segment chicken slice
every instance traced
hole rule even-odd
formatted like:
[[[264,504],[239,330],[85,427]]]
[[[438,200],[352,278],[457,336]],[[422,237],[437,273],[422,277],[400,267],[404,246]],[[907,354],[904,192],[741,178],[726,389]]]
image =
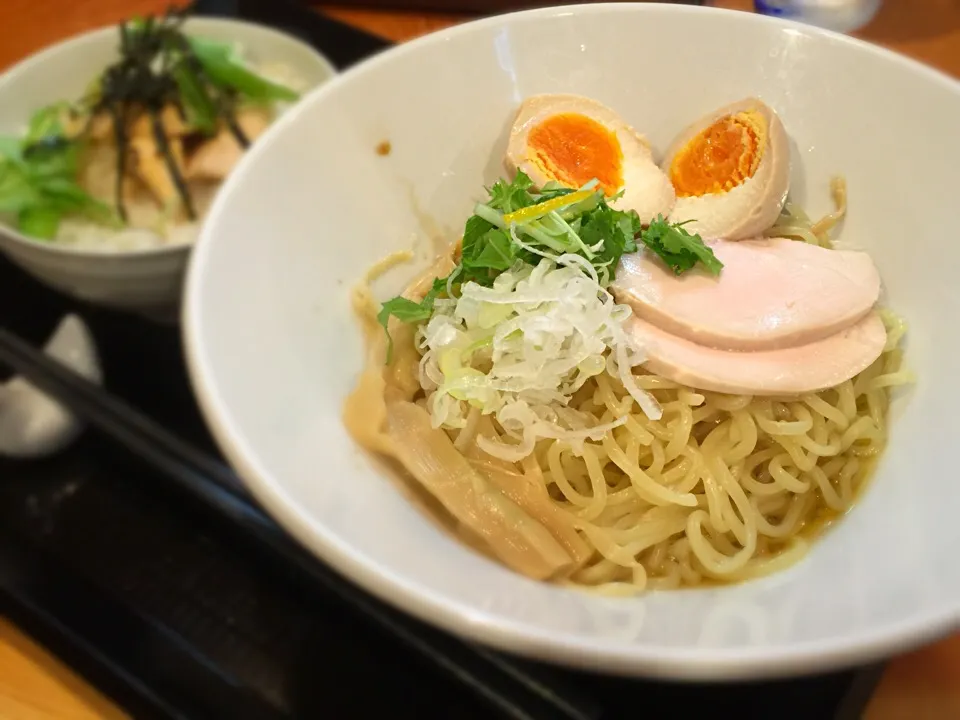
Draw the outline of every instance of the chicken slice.
[[[188,133],[189,129],[177,108],[173,104],[168,104],[163,107],[159,115],[166,138],[179,137]],[[130,132],[131,137],[154,136],[152,117],[149,113],[144,112],[139,115],[131,125]]]
[[[174,216],[178,215],[183,205],[183,200],[180,195],[175,181],[167,165],[166,159],[152,134],[135,136],[130,139],[130,149],[134,159],[135,172],[149,189],[161,207],[171,212]],[[184,165],[184,156],[182,142],[179,138],[173,137],[168,139],[169,149],[177,167],[182,172]]]
[[[217,134],[198,148],[189,160],[185,169],[185,178],[193,180],[222,180],[232,171],[244,153],[244,149],[228,127],[221,127]],[[249,141],[253,141],[267,129],[271,119],[269,113],[263,108],[244,108],[238,112],[236,118],[237,124]]]

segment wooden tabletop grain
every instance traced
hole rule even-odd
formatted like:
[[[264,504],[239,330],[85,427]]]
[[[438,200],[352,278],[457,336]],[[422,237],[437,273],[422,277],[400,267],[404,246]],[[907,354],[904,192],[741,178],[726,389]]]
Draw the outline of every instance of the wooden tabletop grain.
[[[37,645],[11,623],[0,617],[0,720],[74,720],[126,718],[124,714],[46,650]],[[960,634],[893,660],[864,716],[869,720],[960,720]],[[0,44],[0,71],[42,47],[82,31],[117,22],[131,15],[162,11],[170,0],[0,0],[0,27],[4,39]],[[885,0],[879,16],[857,35],[923,61],[960,78],[960,0]],[[332,16],[399,43],[467,19],[461,15],[390,12],[352,9],[323,5],[318,7]],[[750,10],[753,0],[715,0],[709,4],[737,10]]]

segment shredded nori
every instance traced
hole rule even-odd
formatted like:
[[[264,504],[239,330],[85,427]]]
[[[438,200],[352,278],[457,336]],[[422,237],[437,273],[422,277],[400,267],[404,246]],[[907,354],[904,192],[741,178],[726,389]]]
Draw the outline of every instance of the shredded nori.
[[[206,94],[217,114],[244,148],[249,147],[249,140],[239,128],[235,114],[235,97],[219,88],[205,77],[202,66],[180,28],[190,12],[186,9],[171,9],[161,18],[150,17],[139,23],[123,23],[119,26],[121,58],[104,71],[100,79],[99,95],[90,109],[90,119],[101,113],[108,113],[111,117],[118,154],[116,205],[121,218],[126,219],[122,188],[126,167],[129,138],[126,129],[126,121],[139,111],[144,111],[150,115],[155,141],[190,219],[197,219],[191,195],[171,151],[161,118],[162,109],[169,105],[176,107],[182,118],[186,116],[178,85],[173,74],[175,67],[183,68],[193,75],[202,91]]]

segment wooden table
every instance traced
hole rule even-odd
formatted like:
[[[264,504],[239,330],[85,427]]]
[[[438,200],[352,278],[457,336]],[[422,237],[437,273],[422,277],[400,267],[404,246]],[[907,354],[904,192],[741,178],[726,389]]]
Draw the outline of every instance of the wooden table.
[[[126,716],[56,659],[23,635],[16,627],[0,618],[0,718],[12,720],[112,719]],[[954,720],[960,717],[960,634],[892,661],[867,711],[866,720]],[[5,29],[0,49],[0,71],[35,50],[73,34],[136,14],[161,11],[169,0],[0,0],[0,28]],[[960,78],[960,0],[886,0],[877,19],[858,35],[919,59]],[[463,21],[464,16],[454,15],[369,11],[323,6],[323,10],[336,18],[398,42]],[[740,10],[751,9],[752,0],[716,0],[710,4]]]

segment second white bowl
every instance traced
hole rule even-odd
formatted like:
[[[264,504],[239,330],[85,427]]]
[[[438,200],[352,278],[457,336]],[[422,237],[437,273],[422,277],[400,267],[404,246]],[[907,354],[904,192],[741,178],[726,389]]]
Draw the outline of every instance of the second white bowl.
[[[0,225],[0,249],[15,263],[51,287],[80,299],[116,308],[163,316],[175,313],[181,293],[182,281],[191,245],[182,245],[112,252],[76,248],[56,243],[32,239],[5,225]],[[115,25],[80,35],[49,47],[29,57],[0,76],[0,135],[20,135],[24,130],[28,119],[36,109],[58,101],[75,99],[81,96],[93,78],[118,57],[119,34]],[[240,44],[246,56],[255,61],[284,66],[299,82],[304,91],[316,87],[337,73],[328,60],[308,45],[289,35],[258,24],[218,18],[191,18],[184,26],[187,33]]]

